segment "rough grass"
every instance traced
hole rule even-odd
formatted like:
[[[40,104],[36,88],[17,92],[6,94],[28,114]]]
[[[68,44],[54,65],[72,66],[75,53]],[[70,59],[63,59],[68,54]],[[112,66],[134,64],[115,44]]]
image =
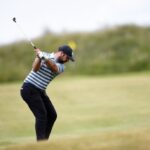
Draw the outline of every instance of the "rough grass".
[[[45,142],[25,144],[18,145],[5,148],[5,150],[51,150],[149,150],[150,148],[150,143],[149,145],[150,139],[150,138],[149,134],[150,130],[144,130],[137,128],[136,129],[128,131],[116,132],[105,133],[86,136],[75,138],[68,138],[70,137],[53,140],[50,142]]]
[[[132,149],[141,150],[146,150],[150,149],[150,143],[149,145],[150,137],[149,133],[150,131],[150,101],[149,103],[150,95],[150,81],[149,74],[139,74],[135,75],[119,76],[97,77],[83,77],[65,78],[62,76],[52,82],[47,91],[47,92],[56,108],[58,114],[58,118],[52,132],[51,139],[50,141],[37,143],[35,142],[34,123],[34,118],[26,105],[22,100],[19,94],[19,90],[22,83],[2,84],[0,86],[0,149],[17,150],[23,150],[27,149],[38,150],[42,149],[45,150],[51,149],[52,150],[101,150],[99,149],[106,150],[134,150]]]

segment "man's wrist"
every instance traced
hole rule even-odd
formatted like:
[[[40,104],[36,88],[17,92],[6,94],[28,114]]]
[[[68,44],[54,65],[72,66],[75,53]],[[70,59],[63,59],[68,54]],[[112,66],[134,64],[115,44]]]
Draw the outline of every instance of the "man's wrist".
[[[41,50],[39,53],[38,51],[38,56],[41,60],[42,59],[44,58],[43,53]]]
[[[38,57],[43,60],[48,60],[49,59],[49,55],[46,53],[41,51],[39,52],[38,53]]]

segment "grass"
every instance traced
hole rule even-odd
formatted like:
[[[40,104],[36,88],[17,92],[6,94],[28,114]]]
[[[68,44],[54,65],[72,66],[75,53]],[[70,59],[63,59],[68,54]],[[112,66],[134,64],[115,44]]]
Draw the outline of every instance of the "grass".
[[[149,103],[150,95],[150,81],[149,74],[133,74],[135,75],[98,77],[73,77],[65,78],[61,76],[54,80],[48,88],[47,92],[51,99],[58,113],[58,117],[53,130],[50,141],[37,143],[35,142],[34,121],[33,116],[26,105],[22,100],[20,96],[19,91],[22,83],[2,84],[0,86],[0,149],[11,150],[23,150],[27,149],[38,150],[42,149],[46,150],[50,149],[55,150],[100,150],[98,149],[107,150],[134,150],[132,149],[141,150],[146,150],[150,149],[150,143],[149,145],[150,137],[149,133],[150,131],[150,101]]]

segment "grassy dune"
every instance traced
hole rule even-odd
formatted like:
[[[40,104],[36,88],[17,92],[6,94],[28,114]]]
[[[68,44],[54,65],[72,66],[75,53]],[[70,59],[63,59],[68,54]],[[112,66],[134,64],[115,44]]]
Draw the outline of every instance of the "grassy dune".
[[[150,150],[150,134],[149,136],[150,128],[150,81],[149,74],[138,74],[136,75],[117,76],[97,77],[73,77],[65,78],[61,76],[51,83],[47,91],[47,92],[54,104],[58,114],[58,118],[52,132],[51,139],[50,141],[37,143],[35,141],[34,124],[34,120],[33,116],[19,95],[19,90],[21,86],[21,83],[4,84],[0,84],[0,149],[11,150],[23,150],[27,149],[38,150],[49,150],[47,149],[56,150],[111,150],[134,150],[132,149],[141,150]]]

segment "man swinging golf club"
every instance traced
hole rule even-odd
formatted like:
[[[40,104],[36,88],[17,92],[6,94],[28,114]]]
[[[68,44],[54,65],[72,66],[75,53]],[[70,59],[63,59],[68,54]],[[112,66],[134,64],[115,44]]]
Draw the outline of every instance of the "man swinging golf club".
[[[50,82],[58,75],[64,71],[64,63],[68,62],[69,60],[74,61],[73,53],[71,47],[67,45],[62,45],[64,46],[59,47],[57,51],[53,53],[49,53],[41,51],[40,49],[35,48],[36,57],[33,63],[32,69],[31,71],[25,79],[21,89],[21,95],[23,99],[27,104],[34,115],[35,117],[35,129],[36,133],[37,141],[44,140],[48,140],[49,137],[54,123],[57,117],[57,114],[55,109],[51,101],[47,95],[45,90]]]

